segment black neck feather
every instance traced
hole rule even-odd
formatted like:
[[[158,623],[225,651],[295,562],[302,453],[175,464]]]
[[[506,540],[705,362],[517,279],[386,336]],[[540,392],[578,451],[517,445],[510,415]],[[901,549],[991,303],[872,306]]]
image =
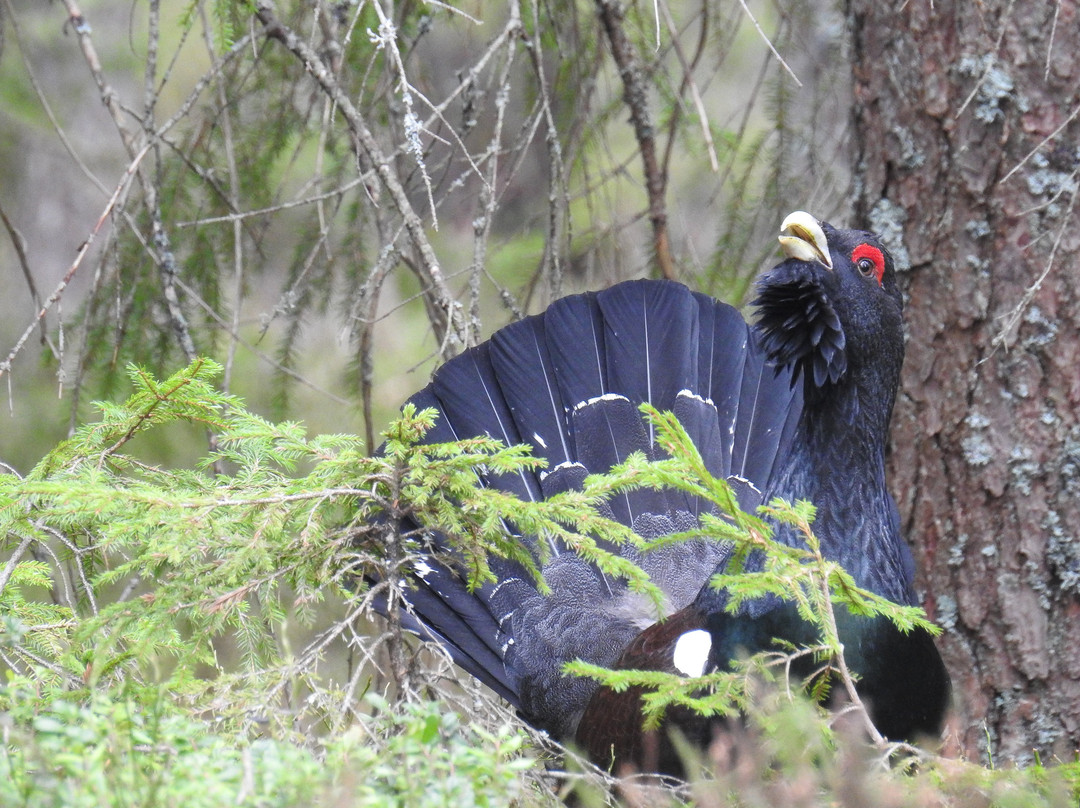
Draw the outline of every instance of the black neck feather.
[[[804,384],[804,407],[790,453],[778,466],[768,484],[765,498],[808,499],[819,508],[814,529],[827,556],[843,564],[860,585],[901,603],[913,599],[893,502],[885,484],[884,455],[903,357],[903,336],[899,304],[882,293],[877,299],[879,306],[852,304],[850,289],[838,295],[838,275],[804,262],[787,262],[762,279],[756,304],[760,316],[755,330],[769,358],[779,366],[793,366],[798,370],[792,384]],[[778,539],[792,543],[803,541],[791,529],[780,528]]]

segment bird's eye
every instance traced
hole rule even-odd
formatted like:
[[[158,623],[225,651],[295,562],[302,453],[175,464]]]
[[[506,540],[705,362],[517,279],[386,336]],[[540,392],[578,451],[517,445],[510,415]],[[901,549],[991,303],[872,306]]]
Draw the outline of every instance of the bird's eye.
[[[868,277],[874,277],[880,285],[882,281],[885,267],[884,255],[880,249],[869,244],[864,243],[855,248],[851,257],[853,262],[863,276]]]

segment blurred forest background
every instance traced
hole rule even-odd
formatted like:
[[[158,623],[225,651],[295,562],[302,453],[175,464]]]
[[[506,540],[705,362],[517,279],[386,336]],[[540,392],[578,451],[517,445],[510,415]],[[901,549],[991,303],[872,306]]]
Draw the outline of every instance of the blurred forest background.
[[[68,280],[55,304],[10,364],[8,413],[21,428],[4,429],[0,453],[24,471],[79,418],[82,403],[112,393],[126,361],[172,370],[189,359],[188,350],[230,360],[224,384],[266,415],[302,417],[314,430],[346,428],[370,436],[427,377],[437,361],[561,295],[656,273],[649,197],[619,75],[592,6],[404,3],[380,15],[369,4],[303,4],[274,12],[302,38],[362,119],[424,232],[422,250],[351,129],[348,115],[305,74],[302,59],[253,29],[245,7],[163,4],[152,23],[139,11],[107,2],[67,8],[70,15],[83,14],[89,31],[48,5],[13,3],[4,56],[4,210],[12,229],[0,248],[12,285],[2,304],[5,355],[34,320],[41,301]],[[624,23],[652,128],[671,275],[738,304],[754,274],[775,257],[778,222],[791,208],[808,207],[823,218],[848,219],[849,158],[846,66],[839,50],[844,22],[838,10],[760,8],[774,46],[787,48],[783,70],[747,12],[737,3],[673,8],[660,19],[641,7]],[[101,64],[96,76],[80,44],[83,34]],[[106,220],[76,264],[76,255],[104,213]],[[115,107],[103,104],[98,82],[107,89]]]
[[[1080,318],[1075,201],[1080,170],[1080,37],[1075,2],[987,2],[758,0],[642,3],[586,2],[158,2],[1,0],[0,7],[0,272],[0,371],[7,403],[0,432],[0,462],[23,475],[78,425],[98,417],[89,402],[128,395],[128,362],[164,376],[205,355],[225,366],[217,384],[266,418],[303,421],[309,433],[353,433],[373,448],[399,405],[446,358],[563,295],[635,277],[668,276],[741,306],[754,276],[777,259],[775,235],[783,215],[801,208],[838,225],[874,228],[890,243],[903,272],[910,342],[890,464],[929,613],[947,629],[941,642],[959,699],[949,741],[954,752],[1019,762],[1075,753],[1080,733],[1080,527]],[[135,442],[137,456],[165,467],[187,468],[212,448],[212,435],[178,424]]]

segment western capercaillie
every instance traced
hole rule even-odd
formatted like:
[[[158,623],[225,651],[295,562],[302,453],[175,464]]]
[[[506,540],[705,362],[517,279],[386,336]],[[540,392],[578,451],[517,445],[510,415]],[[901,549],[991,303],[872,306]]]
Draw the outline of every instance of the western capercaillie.
[[[669,281],[633,281],[556,301],[546,311],[502,328],[489,341],[447,362],[410,402],[440,411],[426,442],[437,442],[485,434],[510,444],[525,443],[548,462],[544,471],[487,477],[483,482],[533,500],[575,487],[590,473],[605,472],[635,451],[658,457],[651,428],[637,409],[642,402],[676,413],[713,475],[729,479],[745,511],[775,497],[810,500],[818,507],[814,528],[825,556],[842,564],[859,586],[900,604],[914,604],[913,564],[883,472],[887,435],[903,357],[902,303],[890,254],[872,233],[834,228],[800,211],[785,219],[779,240],[787,259],[757,280],[756,323],[749,327],[736,309]],[[580,659],[606,666],[661,669],[688,674],[725,667],[740,653],[767,649],[776,637],[798,643],[813,642],[812,630],[786,601],[764,598],[727,613],[725,593],[706,585],[714,572],[723,571],[733,550],[725,543],[698,540],[633,557],[664,591],[670,613],[658,623],[653,606],[564,547],[554,546],[542,572],[551,592],[542,595],[528,573],[513,561],[493,561],[498,581],[470,590],[457,570],[433,559],[416,564],[405,595],[410,607],[405,624],[446,647],[459,664],[513,704],[527,720],[557,737],[576,740],[601,765],[628,763],[647,770],[678,771],[678,761],[663,735],[642,736],[639,699],[633,692],[619,694],[561,670],[565,662]],[[837,611],[848,664],[860,676],[858,687],[880,732],[895,740],[938,731],[947,705],[950,682],[931,638],[925,631],[900,632],[888,619],[857,617]],[[677,491],[638,490],[610,498],[607,513],[647,539],[696,526],[700,504]],[[690,738],[707,742],[712,726],[682,710],[671,717]],[[779,541],[802,541],[789,527],[777,526]]]

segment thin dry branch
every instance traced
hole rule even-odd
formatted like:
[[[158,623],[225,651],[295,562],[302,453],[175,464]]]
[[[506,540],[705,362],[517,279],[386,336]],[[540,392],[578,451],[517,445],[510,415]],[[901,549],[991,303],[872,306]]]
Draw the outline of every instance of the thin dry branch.
[[[694,76],[694,70],[705,50],[709,32],[708,15],[701,14],[701,30],[696,51],[692,59],[688,59],[679,38],[679,31],[667,2],[659,3],[671,39],[673,50],[677,57],[683,72],[679,95],[688,89],[697,114],[702,136],[709,157],[711,170],[715,173],[719,173],[719,162],[709,123],[708,112]],[[675,131],[678,124],[680,106],[676,106],[676,113],[672,117],[667,147],[663,163],[663,172],[667,174],[673,147],[676,140]]]
[[[760,24],[746,3],[746,0],[739,0],[743,10],[752,23],[755,29],[766,44],[772,54],[794,81],[797,87],[802,88],[802,83],[792,69],[780,54],[768,36],[762,29]]]
[[[958,108],[946,126],[950,129],[954,127],[956,122],[975,98],[996,66],[997,54],[1001,53],[1001,46],[1007,32],[1008,24],[1011,19],[1015,0],[1010,0],[1009,4],[1002,15],[997,37],[993,47],[986,51],[989,55],[983,72],[973,86],[968,95]]]
[[[0,205],[0,218],[8,234],[14,248],[34,306],[40,311],[43,307],[41,299],[35,283],[30,265],[25,239],[11,221],[2,205]],[[59,351],[50,343],[47,325],[43,316],[39,320],[41,331],[41,342],[50,346],[56,356],[60,355]]]
[[[106,77],[91,36],[91,27],[83,15],[75,0],[63,0],[68,16],[68,23],[76,35],[85,60],[101,96],[103,103],[113,120],[129,158],[137,168],[137,174],[151,218],[152,238],[168,314],[182,351],[189,362],[196,358],[197,354],[189,325],[176,293],[176,262],[167,231],[164,225],[156,181],[141,165],[141,159],[135,161],[135,156],[143,149],[136,134],[129,125],[116,93]],[[150,139],[149,146],[156,146],[157,139]]]
[[[1013,176],[1037,153],[1053,140],[1074,120],[1080,115],[1080,106],[1077,106],[1057,127],[1034,147],[1011,169],[999,180],[999,184],[1003,184]]]
[[[341,407],[350,407],[354,403],[320,386],[304,375],[274,359],[251,342],[243,337],[239,331],[232,330],[232,326],[192,289],[178,279],[177,283],[180,289],[204,311],[229,337],[247,350],[254,356],[271,367],[277,372],[289,377]],[[369,445],[373,445],[369,440]]]
[[[1080,171],[1074,171],[1068,182],[1074,186],[1059,228],[1042,272],[1039,276],[1025,291],[1024,295],[1009,314],[1002,316],[1005,322],[1000,331],[991,340],[992,349],[989,355],[979,362],[984,362],[1002,346],[1007,346],[1011,335],[1053,268],[1057,253],[1072,220],[1079,192],[1075,185],[1080,178]]]
[[[552,106],[551,92],[544,64],[544,54],[542,42],[539,38],[531,38],[523,27],[520,34],[526,45],[525,51],[531,62],[538,89],[538,98],[545,127],[545,142],[549,160],[548,213],[548,228],[542,267],[543,273],[547,280],[550,299],[561,297],[563,272],[562,259],[564,248],[568,249],[570,243],[566,213],[570,207],[566,174],[566,163]],[[538,3],[532,5],[533,16],[533,30],[540,30]]]
[[[611,46],[613,56],[624,86],[624,101],[629,109],[643,163],[645,182],[649,206],[649,217],[653,230],[653,247],[656,260],[662,276],[674,280],[676,273],[670,251],[665,198],[667,178],[661,169],[656,152],[655,127],[648,109],[647,85],[634,47],[623,28],[624,18],[621,3],[616,0],[596,0],[600,18]]]
[[[80,156],[56,116],[39,81],[23,45],[23,35],[11,0],[3,0],[3,24],[11,27],[29,81],[34,92],[35,97],[48,119],[55,133],[66,151],[80,170],[103,195],[108,195],[108,188],[98,178]]]
[[[228,343],[221,387],[226,391],[231,390],[233,370],[239,345],[239,334],[241,322],[241,305],[245,281],[244,243],[242,222],[237,220],[232,222],[233,269],[232,314],[230,332],[232,336]],[[230,209],[235,211],[240,209],[241,182],[235,152],[232,118],[226,84],[219,79],[215,82],[218,104],[221,111],[220,121],[228,182],[227,200]],[[205,48],[213,64],[218,62],[212,27],[208,19],[205,4],[199,4],[199,11],[204,37]],[[152,83],[147,80],[147,117],[151,116],[152,100]],[[151,6],[156,9],[156,2]],[[151,18],[156,20],[156,14]]]
[[[38,324],[46,315],[53,305],[57,303],[79,268],[85,256],[107,218],[111,215],[117,204],[128,189],[131,181],[138,169],[140,163],[150,149],[149,142],[137,152],[87,238],[80,246],[75,259],[65,275],[51,295],[42,305],[34,319],[20,337],[5,359],[0,364],[0,378],[11,369],[12,363],[20,352]]]
[[[1047,48],[1044,71],[1044,80],[1049,80],[1051,64],[1051,60],[1056,33],[1061,10],[1061,0],[1056,0],[1053,19],[1051,25],[1051,29],[1048,37]]]
[[[27,536],[22,539],[19,545],[12,553],[0,571],[0,594],[2,594],[16,567],[25,551],[29,548],[30,544],[35,540],[33,536]]]
[[[469,322],[476,340],[479,341],[480,316],[480,288],[482,275],[487,262],[487,248],[497,208],[498,196],[496,190],[499,178],[501,148],[507,107],[511,91],[511,71],[514,64],[514,55],[512,47],[508,47],[497,82],[495,106],[496,112],[489,144],[486,153],[486,171],[477,201],[477,214],[474,218],[473,259],[469,271]],[[520,30],[520,19],[517,6],[511,5],[512,30]]]

